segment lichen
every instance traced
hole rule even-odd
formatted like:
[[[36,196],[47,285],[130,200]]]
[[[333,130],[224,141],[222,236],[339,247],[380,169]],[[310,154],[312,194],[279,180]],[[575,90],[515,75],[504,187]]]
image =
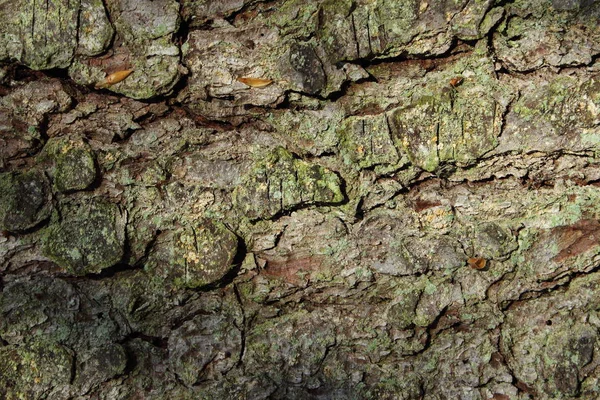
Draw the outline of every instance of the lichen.
[[[88,145],[81,141],[59,140],[47,144],[45,151],[55,159],[54,181],[54,185],[59,192],[66,192],[86,189],[96,181],[98,173],[94,156]]]
[[[179,287],[198,288],[217,283],[227,275],[234,266],[233,262],[238,250],[238,238],[220,222],[205,219],[192,226],[164,233],[158,244],[153,249],[145,266],[146,270]]]
[[[125,216],[117,205],[105,201],[93,199],[86,202],[65,204],[60,208],[61,214],[55,213],[52,223],[45,231],[43,237],[43,248],[44,254],[70,273],[76,275],[84,275],[90,273],[97,273],[120,262],[123,258],[125,238],[124,236]]]
[[[233,195],[236,206],[240,208],[246,216],[252,219],[269,218],[292,208],[314,204],[339,204],[346,198],[342,191],[340,178],[333,172],[321,166],[297,159],[289,152],[282,148],[277,148],[255,164],[251,172],[247,174],[243,180],[243,184],[235,189]]]
[[[35,227],[49,217],[52,209],[50,189],[48,180],[43,173],[35,171],[21,173],[4,173],[0,174],[0,228],[9,231],[23,231]]]
[[[3,22],[0,32],[2,32],[0,47],[0,58],[6,58],[15,59],[33,69],[65,68],[69,66],[74,55],[77,44],[78,19],[80,7],[80,0],[51,0],[44,2],[27,1],[23,0],[3,4],[0,10],[0,18]]]
[[[0,347],[0,395],[7,399],[34,399],[42,398],[46,392],[57,386],[69,384],[71,377],[73,354],[70,350],[58,344],[47,341],[40,341],[24,346],[12,346]]]

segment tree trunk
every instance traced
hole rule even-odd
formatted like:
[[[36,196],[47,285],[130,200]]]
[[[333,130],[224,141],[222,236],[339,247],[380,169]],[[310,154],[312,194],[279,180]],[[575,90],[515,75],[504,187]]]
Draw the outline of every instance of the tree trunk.
[[[275,0],[45,0],[0,1],[0,269],[0,398],[15,399],[593,399],[600,398],[600,263],[600,62],[600,2],[589,0]]]

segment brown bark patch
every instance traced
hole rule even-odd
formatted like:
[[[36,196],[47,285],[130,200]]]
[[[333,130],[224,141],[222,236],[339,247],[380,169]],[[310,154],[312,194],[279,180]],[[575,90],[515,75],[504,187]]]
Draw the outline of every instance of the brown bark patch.
[[[561,249],[557,255],[552,258],[552,261],[559,262],[569,258],[577,256],[591,249],[599,244],[600,232],[600,222],[593,220],[581,220],[572,225],[556,227],[551,230],[551,234],[555,237],[558,248]]]
[[[281,260],[267,260],[267,265],[263,272],[266,275],[283,279],[287,283],[297,286],[304,284],[309,279],[308,275],[313,271],[319,270],[322,266],[323,262],[323,256],[309,256],[297,258],[292,257]]]
[[[420,212],[424,210],[442,205],[443,204],[439,201],[431,201],[423,199],[417,198],[414,202],[413,206],[415,211]]]

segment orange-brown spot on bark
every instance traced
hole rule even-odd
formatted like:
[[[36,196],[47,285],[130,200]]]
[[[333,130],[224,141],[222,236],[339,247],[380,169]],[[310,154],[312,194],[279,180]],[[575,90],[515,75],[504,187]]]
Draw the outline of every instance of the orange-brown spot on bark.
[[[433,207],[441,206],[441,202],[437,201],[432,201],[420,199],[416,199],[413,206],[415,210],[415,211],[419,212]]]
[[[477,257],[472,257],[467,260],[468,265],[472,268],[477,270],[481,270],[485,269],[487,265],[487,261],[485,258]]]
[[[236,79],[238,80],[238,81],[248,86],[255,88],[262,88],[267,86],[271,84],[273,81],[269,79],[256,78],[248,77],[241,77]]]
[[[102,82],[95,85],[96,89],[108,87],[120,82],[127,78],[133,71],[132,69],[123,70],[117,71],[108,75]]]
[[[362,108],[357,111],[354,115],[358,116],[377,115],[382,113],[386,111],[386,110],[382,108],[379,104],[369,103]]]
[[[459,77],[461,76],[457,77],[451,78],[449,82],[450,86],[455,87],[459,86],[463,81],[463,77]]]
[[[310,274],[310,272],[321,268],[323,260],[323,256],[307,256],[309,257],[295,258],[291,258],[280,260],[268,260],[265,268],[263,272],[266,275],[281,278],[286,282],[298,286],[305,284],[308,278],[304,276]]]
[[[554,238],[559,249],[561,249],[556,256],[552,257],[552,261],[559,262],[563,261],[568,258],[577,256],[600,244],[600,223],[595,220],[581,220],[572,225],[555,227],[551,230],[551,234]]]
[[[505,364],[504,358],[500,352],[495,352],[491,355],[490,364],[493,368],[499,368]]]
[[[522,381],[518,380],[515,385],[518,389],[524,392],[530,394],[535,395],[537,394],[535,390]]]
[[[488,400],[510,400],[509,396],[502,394],[496,393]]]

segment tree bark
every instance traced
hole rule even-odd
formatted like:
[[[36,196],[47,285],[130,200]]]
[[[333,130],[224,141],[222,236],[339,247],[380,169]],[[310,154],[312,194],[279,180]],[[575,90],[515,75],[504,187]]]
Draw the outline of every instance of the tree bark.
[[[0,329],[0,397],[10,399],[592,399],[600,398],[600,191],[600,63],[600,2],[589,0],[308,0],[180,0],[21,0],[0,2]]]

